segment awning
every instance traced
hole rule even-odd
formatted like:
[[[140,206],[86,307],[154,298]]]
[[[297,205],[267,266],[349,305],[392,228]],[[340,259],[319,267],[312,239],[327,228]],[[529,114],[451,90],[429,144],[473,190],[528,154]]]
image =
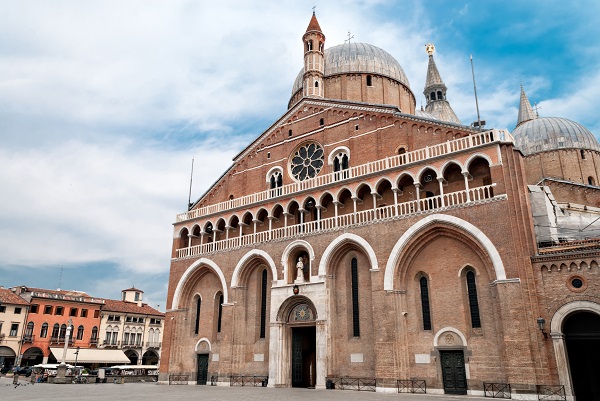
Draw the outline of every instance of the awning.
[[[15,357],[16,355],[15,351],[11,348],[4,346],[0,346],[0,356],[3,357]]]
[[[97,349],[93,348],[89,349],[85,348],[80,348],[77,356],[75,355],[76,349],[74,348],[68,348],[65,362],[74,363],[77,358],[77,363],[130,363],[130,359],[125,355],[123,351],[114,349]],[[61,362],[64,348],[49,348],[56,359],[56,360]]]

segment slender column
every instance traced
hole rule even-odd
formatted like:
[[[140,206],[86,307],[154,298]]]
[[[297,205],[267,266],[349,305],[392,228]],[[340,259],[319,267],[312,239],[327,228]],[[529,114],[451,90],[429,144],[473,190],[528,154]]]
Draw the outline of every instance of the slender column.
[[[414,183],[414,184],[416,191],[417,209],[417,211],[421,211],[420,200],[420,191],[421,187],[422,187],[420,183]]]
[[[444,197],[443,184],[444,178],[442,177],[438,177],[437,179],[439,183],[439,188],[441,203],[441,207],[444,207],[445,205]]]
[[[202,231],[200,234],[200,245],[203,245],[204,238],[205,232]]]
[[[225,227],[226,236],[226,240],[230,239],[229,238],[229,234],[230,230],[234,227],[228,226]]]
[[[394,203],[395,215],[397,216],[399,215],[398,206],[398,195],[399,189],[397,188],[392,188],[392,190],[394,194]]]
[[[300,221],[300,225],[304,224],[304,213],[307,211],[304,209],[300,208],[298,209]]]
[[[334,213],[335,219],[334,219],[336,228],[339,224],[338,219],[339,201],[335,201],[335,199],[332,203],[334,204],[335,208]]]
[[[188,234],[188,248],[192,246],[192,238],[194,237],[193,234]]]
[[[464,179],[466,195],[466,198],[467,202],[470,202],[470,194],[468,181],[469,173],[468,171],[464,171],[462,172]]]

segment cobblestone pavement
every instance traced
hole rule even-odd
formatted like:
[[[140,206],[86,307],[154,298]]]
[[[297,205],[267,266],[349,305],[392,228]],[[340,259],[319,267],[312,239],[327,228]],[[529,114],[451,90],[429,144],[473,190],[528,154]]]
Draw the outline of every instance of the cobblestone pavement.
[[[41,383],[32,384],[27,380],[20,380],[20,385],[15,387],[12,383],[12,378],[0,377],[0,400],[5,401],[11,400],[26,401],[53,400],[68,401],[72,400],[83,401],[113,401],[117,400],[138,401],[160,400],[165,401],[187,401],[191,400],[214,401],[304,401],[311,400],[376,401],[434,401],[467,399],[478,400],[485,400],[481,397],[420,394],[393,394],[366,392],[334,390],[320,390],[289,388],[218,387],[204,386],[158,385],[154,383],[98,384],[69,384],[65,385]]]

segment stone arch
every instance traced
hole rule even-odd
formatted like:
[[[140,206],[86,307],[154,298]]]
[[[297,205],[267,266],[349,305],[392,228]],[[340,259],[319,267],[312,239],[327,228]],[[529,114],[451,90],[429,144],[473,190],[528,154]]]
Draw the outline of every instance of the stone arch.
[[[288,298],[282,302],[277,311],[276,318],[276,322],[287,323],[289,314],[295,306],[301,304],[305,304],[309,306],[314,314],[314,319],[316,322],[319,318],[319,312],[313,302],[308,297],[301,295],[296,295]]]
[[[364,238],[352,233],[344,233],[331,242],[324,251],[319,266],[318,275],[321,277],[327,275],[327,268],[333,256],[337,251],[340,248],[344,245],[351,242],[357,245],[368,257],[372,271],[378,271],[379,269],[377,258],[372,247]]]
[[[331,151],[328,157],[328,165],[333,165],[334,161],[333,160],[337,155],[339,153],[345,153],[348,157],[349,160],[350,158],[350,150],[348,147],[344,146],[338,146]]]
[[[492,163],[492,159],[487,155],[482,153],[477,153],[472,155],[468,158],[464,164],[464,168],[468,171],[470,165],[474,159],[478,158],[482,158],[486,160],[491,167]]]
[[[449,326],[442,328],[438,330],[434,337],[433,344],[434,347],[438,347],[440,346],[439,342],[441,335],[445,333],[450,332],[457,335],[460,339],[462,343],[461,345],[465,347],[467,347],[467,340],[463,333],[459,330],[453,327]]]
[[[195,345],[194,350],[195,354],[206,354],[210,353],[212,348],[211,345],[210,340],[205,337],[202,337],[204,338],[199,339]]]
[[[282,254],[281,261],[282,270],[284,275],[284,282],[288,282],[290,267],[288,264],[291,254],[299,249],[304,249],[308,254],[312,270],[312,264],[315,258],[315,253],[313,247],[307,241],[303,240],[295,240],[286,246]]]
[[[429,165],[422,167],[416,175],[417,179],[416,181],[420,182],[422,180],[422,176],[425,171],[430,170],[431,170],[435,172],[437,177],[441,177],[440,171],[436,167]]]
[[[197,270],[204,266],[206,266],[212,270],[218,277],[221,283],[224,297],[224,304],[228,304],[228,294],[226,281],[223,273],[216,263],[209,259],[205,258],[201,258],[188,267],[178,282],[174,294],[171,306],[172,311],[173,310],[179,309],[179,304],[182,291],[187,282]]]
[[[266,183],[269,183],[271,175],[275,173],[276,172],[278,172],[283,175],[283,168],[279,166],[274,166],[268,171],[265,178],[266,178]]]
[[[460,171],[465,171],[465,166],[462,165],[459,161],[455,160],[447,160],[440,168],[441,176],[444,176],[445,172],[446,174],[446,169],[450,167],[452,165],[456,165],[462,170]]]
[[[440,214],[435,214],[424,218],[412,226],[402,235],[393,248],[387,261],[384,278],[384,290],[389,291],[393,290],[393,282],[400,258],[410,240],[420,233],[421,231],[434,224],[439,223],[447,224],[460,230],[467,233],[473,241],[479,244],[487,253],[493,265],[496,276],[496,280],[505,280],[506,276],[505,269],[501,258],[496,248],[487,236],[479,229],[470,223],[457,217]]]
[[[239,261],[236,266],[232,275],[231,284],[231,289],[239,286],[243,270],[253,258],[257,258],[262,259],[269,268],[271,272],[273,279],[276,280],[277,278],[277,271],[276,266],[273,260],[270,255],[266,252],[262,250],[255,249],[246,253]],[[313,255],[314,258],[314,252]]]

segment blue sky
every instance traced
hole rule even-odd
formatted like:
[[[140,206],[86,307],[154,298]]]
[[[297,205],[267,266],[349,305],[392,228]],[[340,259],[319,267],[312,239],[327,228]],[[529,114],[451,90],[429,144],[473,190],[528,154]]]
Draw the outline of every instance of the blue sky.
[[[285,112],[295,76],[303,65],[301,37],[307,27],[314,4],[329,47],[342,43],[350,30],[356,41],[371,43],[388,51],[404,67],[419,106],[424,100],[422,93],[427,64],[424,44],[431,40],[436,46],[435,60],[448,89],[448,98],[459,118],[467,124],[476,119],[469,56],[474,58],[481,114],[490,127],[514,129],[521,82],[531,101],[540,104],[540,115],[564,117],[582,123],[597,135],[600,131],[600,117],[595,100],[600,92],[600,1],[406,1],[364,0],[255,2],[230,0],[216,2],[190,1],[105,0],[101,2],[0,0],[0,189],[0,286],[22,285],[81,290],[100,297],[120,298],[120,291],[133,285],[145,291],[145,300],[164,311],[175,214],[186,210],[191,159],[195,158],[193,198],[200,196],[229,165],[232,157]]]

